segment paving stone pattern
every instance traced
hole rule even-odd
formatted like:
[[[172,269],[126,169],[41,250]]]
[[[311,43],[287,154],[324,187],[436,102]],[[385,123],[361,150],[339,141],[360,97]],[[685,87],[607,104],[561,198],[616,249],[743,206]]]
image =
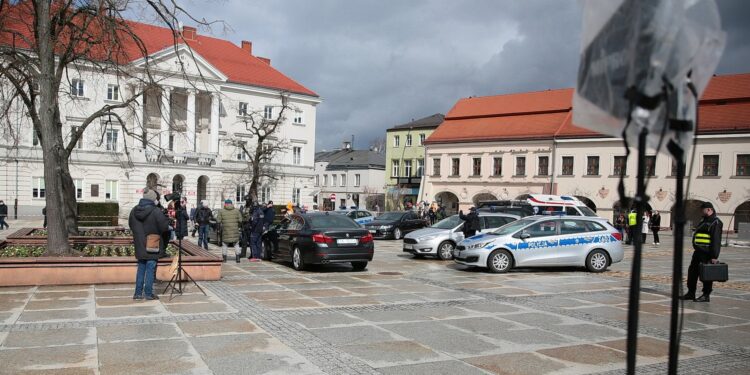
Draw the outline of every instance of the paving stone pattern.
[[[353,272],[348,265],[317,266],[305,272],[294,272],[288,265],[273,262],[224,264],[222,281],[200,283],[208,296],[189,285],[185,295],[153,301],[132,301],[132,285],[116,285],[0,288],[0,373],[109,374],[280,374],[624,374],[625,338],[630,258],[612,267],[612,272],[594,275],[575,268],[515,270],[501,276],[433,259],[415,259],[401,251],[401,241],[377,241],[375,259],[364,272]],[[680,374],[737,374],[750,372],[750,254],[747,249],[724,248],[721,259],[730,264],[733,283],[726,288],[717,283],[711,304],[685,303],[680,365]],[[642,284],[638,360],[638,374],[663,374],[667,369],[671,253],[671,238],[666,235],[660,247],[646,246]]]

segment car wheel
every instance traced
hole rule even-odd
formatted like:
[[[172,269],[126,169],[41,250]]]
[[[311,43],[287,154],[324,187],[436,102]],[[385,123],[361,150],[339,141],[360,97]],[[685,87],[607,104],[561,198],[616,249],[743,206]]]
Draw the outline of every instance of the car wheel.
[[[393,232],[393,236],[395,240],[397,240],[401,238],[401,234],[402,234],[400,229],[399,228],[395,228]]]
[[[365,270],[368,264],[368,262],[366,261],[358,261],[354,262],[351,262],[352,265],[354,270],[356,271],[360,271]]]
[[[302,257],[301,252],[297,246],[293,250],[292,263],[293,267],[295,270],[300,271],[304,270],[305,266],[304,261]]]
[[[606,253],[603,250],[597,249],[591,252],[587,257],[586,261],[586,265],[587,269],[591,272],[596,273],[604,272],[607,268],[609,264],[609,259]]]
[[[448,241],[443,241],[438,247],[438,249],[437,254],[439,259],[444,260],[451,260],[453,257],[454,244],[452,242]]]
[[[512,255],[508,251],[501,249],[492,252],[488,258],[487,265],[490,271],[494,273],[503,273],[507,272],[511,269],[513,262]]]

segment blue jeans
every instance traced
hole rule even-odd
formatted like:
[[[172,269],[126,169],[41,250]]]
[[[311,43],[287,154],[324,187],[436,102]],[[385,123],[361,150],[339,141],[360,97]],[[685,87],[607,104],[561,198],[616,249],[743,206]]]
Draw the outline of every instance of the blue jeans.
[[[250,243],[252,258],[259,259],[261,259],[261,239],[262,233],[252,233],[250,237]]]
[[[208,247],[209,230],[209,226],[210,225],[206,224],[204,225],[200,225],[199,230],[199,235],[198,244],[199,246],[205,248],[207,251]]]
[[[155,277],[155,273],[157,262],[156,260],[138,260],[138,265],[136,279],[136,287],[134,296],[143,296],[145,291],[145,296],[153,296],[153,285]]]

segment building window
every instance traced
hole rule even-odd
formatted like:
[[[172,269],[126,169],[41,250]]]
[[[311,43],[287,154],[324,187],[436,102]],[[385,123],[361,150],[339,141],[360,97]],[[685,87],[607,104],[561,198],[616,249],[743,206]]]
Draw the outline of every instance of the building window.
[[[626,157],[624,156],[615,156],[614,158],[613,169],[613,175],[616,176],[623,176],[627,175],[627,170]]]
[[[81,179],[73,179],[76,192],[76,199],[82,199],[83,197],[83,180]]]
[[[271,194],[270,187],[266,186],[263,186],[261,190],[261,196],[260,201],[263,202],[269,202],[271,199]]]
[[[71,82],[71,96],[76,97],[84,97],[84,83],[82,80],[78,79],[72,79]]]
[[[296,187],[292,189],[292,200],[295,205],[296,205],[300,204],[301,188],[296,188]]]
[[[452,158],[451,172],[451,176],[459,176],[460,170],[460,159],[458,158]]]
[[[598,176],[599,174],[599,156],[588,156],[587,159],[587,175],[592,176]]]
[[[345,187],[347,184],[347,178],[346,174],[341,174],[341,187]]]
[[[116,129],[107,129],[106,132],[106,150],[109,151],[118,151],[118,134],[120,132]]]
[[[239,102],[238,110],[238,114],[241,116],[247,116],[248,112],[248,103],[246,102]]]
[[[246,161],[247,159],[247,155],[243,149],[239,147],[238,146],[237,153],[237,160],[242,161]]]
[[[271,120],[273,117],[273,107],[271,106],[265,106],[264,111],[264,118],[268,120]]]
[[[354,185],[355,187],[359,187],[361,183],[361,175],[359,174],[355,174],[355,181]]]
[[[412,136],[411,134],[407,134],[406,137],[406,147],[411,147],[412,145]]]
[[[438,158],[433,158],[433,176],[437,176],[436,177],[441,175],[441,160]]]
[[[237,184],[239,185],[236,185],[236,189],[235,202],[239,202],[243,201],[246,194],[246,186]]]
[[[37,133],[35,129],[32,129],[32,146],[38,146],[39,144],[39,138]]]
[[[719,155],[703,155],[703,176],[718,176],[719,162]]]
[[[422,132],[419,136],[420,142],[420,147],[422,144],[423,146],[426,138],[426,135],[423,133]]]
[[[400,137],[399,135],[395,135],[393,139],[393,147],[399,147],[400,145]]]
[[[323,178],[323,187],[328,186],[328,175],[324,175]]]
[[[293,164],[296,165],[301,165],[302,149],[301,147],[293,147]]]
[[[655,176],[655,166],[656,156],[646,156],[645,162],[646,170],[646,175],[647,177],[651,177]]]
[[[392,177],[399,177],[399,169],[400,165],[399,160],[392,160]]]
[[[334,187],[338,186],[338,175],[334,174],[332,175],[331,176],[331,186]]]
[[[120,100],[119,95],[119,86],[117,85],[112,84],[108,84],[107,91],[107,100],[114,101],[118,101]]]
[[[411,177],[412,173],[412,160],[404,160],[404,176],[402,177]]]
[[[45,198],[45,182],[43,177],[34,177],[32,181],[32,197],[35,198]]]
[[[522,156],[518,156],[520,157],[516,157],[516,165],[515,176],[525,176],[526,174],[526,157]]]
[[[573,175],[574,165],[574,157],[570,156],[566,156],[562,157],[562,175],[571,176]]]
[[[481,159],[480,157],[476,157],[472,159],[472,175],[475,176],[481,176]]]
[[[295,110],[295,115],[293,119],[293,123],[296,124],[302,124],[303,122],[303,113],[301,110],[297,110],[296,112]]]
[[[319,177],[321,176],[317,175],[315,177],[315,187],[318,187],[319,185],[319,179],[320,181]]]
[[[110,200],[116,201],[118,200],[119,192],[118,181],[116,180],[106,180],[105,183],[105,199]]]
[[[539,156],[538,161],[538,176],[548,176],[549,174],[549,157],[547,156]]]
[[[493,160],[493,176],[501,176],[502,174],[502,157],[494,157]]]
[[[417,159],[417,167],[416,176],[418,177],[422,177],[424,174],[424,159]]]
[[[750,154],[741,154],[737,156],[736,176],[750,176]]]

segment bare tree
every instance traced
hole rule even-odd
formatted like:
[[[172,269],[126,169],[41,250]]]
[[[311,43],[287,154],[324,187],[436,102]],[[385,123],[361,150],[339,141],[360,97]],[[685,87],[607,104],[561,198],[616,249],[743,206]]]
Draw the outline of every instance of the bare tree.
[[[237,147],[248,163],[248,171],[250,183],[248,194],[254,202],[258,202],[258,187],[265,181],[278,179],[277,170],[274,165],[274,157],[288,150],[288,141],[279,138],[280,129],[286,118],[287,113],[291,110],[288,93],[282,92],[280,96],[281,105],[264,107],[263,111],[246,109],[241,115],[246,129],[250,134],[252,140],[233,139],[228,142],[232,146]],[[269,107],[273,109],[270,115],[266,112]]]
[[[386,144],[386,138],[385,136],[381,136],[371,140],[369,143],[369,148],[374,151],[375,151],[380,154],[385,154]]]
[[[68,234],[77,233],[76,190],[69,168],[69,159],[75,147],[88,127],[101,122],[96,120],[106,117],[119,123],[126,134],[137,140],[140,134],[125,126],[126,109],[136,106],[143,92],[163,79],[152,74],[149,63],[149,52],[142,38],[125,16],[139,10],[152,16],[154,20],[173,31],[175,49],[182,37],[178,30],[178,16],[184,16],[201,25],[208,25],[206,21],[192,18],[172,0],[145,0],[141,2],[126,0],[24,0],[18,1],[0,0],[0,82],[9,90],[2,90],[0,110],[6,121],[10,121],[11,110],[16,110],[12,103],[23,102],[23,115],[30,119],[43,152],[48,228],[48,252],[54,254],[69,254]],[[61,100],[69,94],[73,82],[69,77],[72,72],[112,74],[135,88],[129,97],[116,104],[106,104],[86,117],[66,142],[63,137],[63,123],[61,113]],[[136,60],[145,61],[142,66],[136,67],[129,63]],[[16,139],[17,148],[19,135],[10,130],[9,134]]]

